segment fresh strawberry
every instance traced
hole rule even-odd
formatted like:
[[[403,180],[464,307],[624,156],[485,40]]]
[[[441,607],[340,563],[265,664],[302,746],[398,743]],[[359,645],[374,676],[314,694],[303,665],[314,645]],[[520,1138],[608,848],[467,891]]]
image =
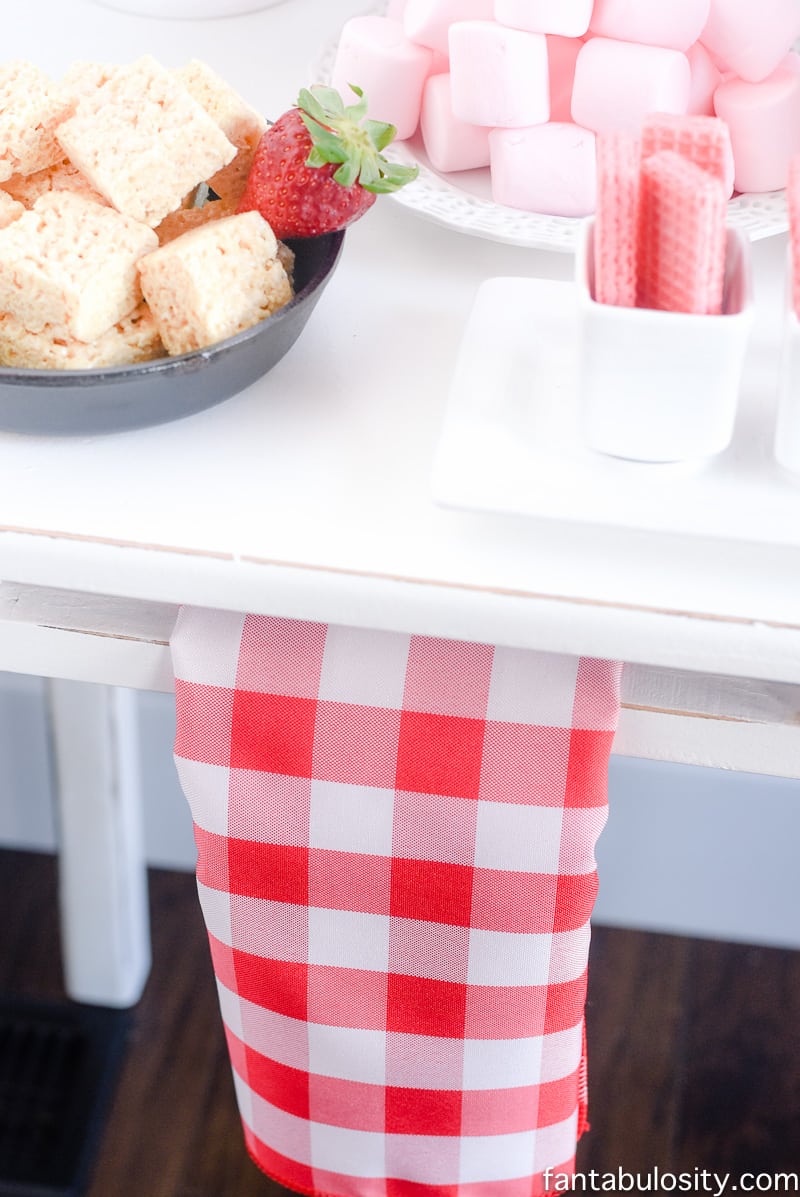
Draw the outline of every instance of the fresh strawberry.
[[[317,85],[301,90],[296,106],[284,114],[264,132],[258,145],[238,211],[258,210],[271,226],[278,239],[314,236],[343,228],[359,218],[373,205],[378,194],[394,191],[417,176],[417,168],[391,163],[381,153],[397,133],[393,125],[366,119],[367,105],[361,89],[352,86],[359,102],[346,107],[340,94],[332,88]]]

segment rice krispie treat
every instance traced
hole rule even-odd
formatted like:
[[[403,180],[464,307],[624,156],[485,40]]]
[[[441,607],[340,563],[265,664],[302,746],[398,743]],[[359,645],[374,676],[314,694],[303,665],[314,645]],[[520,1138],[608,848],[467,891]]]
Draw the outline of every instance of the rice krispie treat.
[[[115,74],[119,67],[115,65],[88,60],[77,60],[70,65],[58,84],[59,92],[76,108],[79,102],[84,98],[92,95]]]
[[[60,125],[56,134],[65,154],[99,192],[122,213],[154,228],[168,213],[180,207],[187,194],[233,159],[237,150],[215,122],[172,73],[148,55],[125,67],[118,68],[104,84],[81,99],[76,113]]]
[[[43,195],[13,223],[0,231],[0,311],[12,314],[30,332],[39,332],[49,325],[67,331],[71,337],[88,342],[98,337],[132,311],[141,299],[137,262],[142,255],[157,247],[157,236],[149,227],[75,193],[63,191]]]
[[[139,264],[142,290],[159,327],[163,343],[170,355],[182,354],[215,343],[254,325],[286,304],[292,298],[292,289],[283,266],[277,259],[277,242],[269,224],[256,212],[251,211],[204,224],[143,257]]]
[[[27,61],[17,60],[0,65],[0,183],[16,174],[29,174],[47,167],[63,158],[64,154],[55,136],[56,127],[72,112],[72,105],[42,70]]]
[[[246,102],[226,81],[204,62],[195,59],[174,71],[176,77],[216,123],[230,141],[237,147],[247,147],[254,148],[267,126],[267,120]]]
[[[95,369],[147,361],[166,356],[155,321],[146,304],[142,302],[128,315],[89,344],[70,337],[62,331],[49,326],[34,334],[24,327],[17,318],[7,313],[0,313],[0,362],[4,367],[43,369]]]
[[[4,228],[20,217],[24,213],[25,209],[24,205],[5,192],[4,190],[0,190],[0,229]]]
[[[235,210],[244,191],[253,161],[255,151],[248,147],[243,147],[237,151],[236,157],[227,165],[207,180],[209,188],[223,201],[227,203]]]
[[[180,208],[168,214],[155,228],[160,245],[164,245],[187,232],[213,221],[236,214],[235,205],[219,200],[205,202],[202,206]]]
[[[64,160],[28,175],[16,175],[2,184],[3,190],[26,207],[31,207],[39,197],[52,191],[72,191],[83,195],[104,206],[108,206],[106,199],[91,186],[83,174],[69,160]]]

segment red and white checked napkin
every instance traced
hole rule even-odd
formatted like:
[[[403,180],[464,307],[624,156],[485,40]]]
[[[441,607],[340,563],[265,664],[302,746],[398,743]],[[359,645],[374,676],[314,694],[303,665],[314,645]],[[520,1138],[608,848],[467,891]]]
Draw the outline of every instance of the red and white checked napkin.
[[[577,1138],[587,1124],[584,1021],[590,917],[596,892],[595,842],[607,815],[607,763],[617,718],[620,666],[611,662],[276,618],[183,609],[172,638],[177,700],[176,763],[193,816],[199,853],[197,875],[247,1148],[257,1165],[289,1189],[340,1197],[529,1197],[542,1191],[544,1170],[572,1175]]]

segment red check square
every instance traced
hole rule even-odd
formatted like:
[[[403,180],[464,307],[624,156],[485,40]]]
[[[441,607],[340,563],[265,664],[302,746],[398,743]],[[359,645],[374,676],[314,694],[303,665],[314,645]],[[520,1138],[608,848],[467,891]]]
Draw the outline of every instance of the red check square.
[[[391,887],[390,914],[395,917],[423,921],[441,922],[464,927],[470,926],[473,868],[463,865],[422,860],[395,858],[391,864]]]
[[[234,701],[232,716],[230,762],[232,767],[310,778],[312,774],[314,728],[317,704],[315,700],[237,690]]]
[[[307,1072],[291,1067],[265,1056],[246,1045],[242,1045],[246,1062],[246,1071],[244,1075],[251,1089],[259,1096],[272,1105],[298,1118],[309,1119],[309,1076]],[[232,1034],[228,1031],[228,1040],[232,1039]]]
[[[388,988],[385,1030],[404,1033],[451,1038],[464,1038],[467,993],[468,987],[464,984],[391,973],[388,977]]]
[[[474,799],[479,796],[485,721],[472,718],[404,711],[401,720],[397,765],[396,788],[402,790]]]
[[[265,900],[302,905],[308,905],[308,848],[263,843],[232,838],[228,838],[228,874],[230,893]]]
[[[385,1130],[387,1134],[414,1135],[458,1136],[461,1132],[462,1094],[460,1090],[434,1090],[412,1089],[388,1086],[386,1090]]]
[[[592,731],[573,729],[570,733],[570,741],[565,802],[565,807],[605,807],[608,801],[607,772],[614,732]]]

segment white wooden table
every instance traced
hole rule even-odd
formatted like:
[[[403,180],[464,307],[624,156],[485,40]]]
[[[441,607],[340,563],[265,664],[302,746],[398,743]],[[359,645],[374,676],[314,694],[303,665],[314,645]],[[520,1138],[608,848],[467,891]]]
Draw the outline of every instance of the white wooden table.
[[[570,279],[572,256],[502,245],[437,226],[384,198],[349,234],[339,268],[295,350],[261,383],[217,408],[173,424],[103,437],[29,437],[0,433],[0,669],[50,677],[60,793],[63,926],[68,990],[77,999],[123,1005],[136,1001],[148,971],[147,905],[135,768],[133,689],[171,689],[168,637],[179,603],[213,606],[623,659],[627,664],[618,753],[800,777],[800,538],[728,531],[724,536],[681,532],[591,522],[591,495],[582,521],[448,509],[432,498],[431,477],[462,333],[481,281],[497,275]],[[8,54],[32,59],[56,74],[77,57],[122,62],[149,51],[171,66],[196,56],[208,61],[268,115],[284,110],[309,78],[309,65],[359,5],[353,0],[292,0],[260,13],[226,20],[179,22],[129,17],[84,0],[29,0],[9,17]],[[760,421],[747,435],[766,456],[776,389],[785,238],[776,236],[753,245],[759,316],[745,384]],[[689,513],[678,476],[670,498],[685,527]],[[798,503],[798,490],[785,481],[787,502]]]

